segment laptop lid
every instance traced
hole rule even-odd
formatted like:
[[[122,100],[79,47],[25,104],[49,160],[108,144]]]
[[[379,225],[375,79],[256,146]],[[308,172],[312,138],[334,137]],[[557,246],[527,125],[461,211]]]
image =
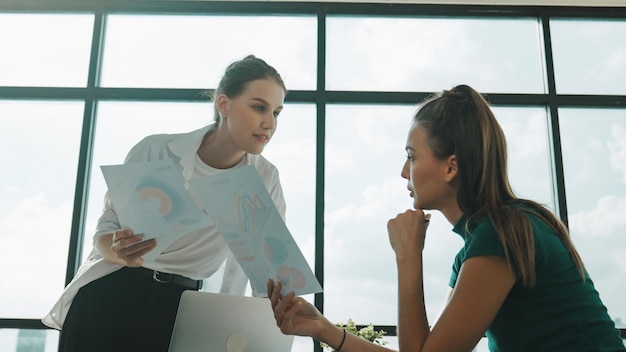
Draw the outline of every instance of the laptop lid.
[[[250,297],[202,292],[189,290],[182,294],[170,344],[169,352],[291,352],[293,341],[293,336],[284,335],[277,326],[274,317],[268,298]]]

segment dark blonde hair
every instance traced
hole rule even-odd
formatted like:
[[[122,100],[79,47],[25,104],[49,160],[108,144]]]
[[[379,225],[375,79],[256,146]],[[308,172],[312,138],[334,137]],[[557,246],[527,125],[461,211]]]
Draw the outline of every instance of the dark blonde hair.
[[[262,79],[273,79],[279,84],[286,94],[287,90],[282,78],[275,68],[266,63],[265,61],[253,55],[249,55],[238,61],[231,63],[226,69],[217,87],[214,92],[208,91],[204,94],[214,101],[219,95],[224,94],[231,99],[235,99],[245,90],[248,83],[255,80]],[[216,106],[214,109],[215,119],[219,124],[220,116]]]
[[[510,186],[507,171],[507,149],[505,136],[488,103],[483,96],[467,85],[459,85],[450,90],[446,90],[427,99],[416,113],[414,120],[425,130],[428,144],[436,158],[442,160],[452,155],[456,156],[458,168],[458,185],[457,200],[461,210],[466,215],[468,226],[486,216],[492,221],[505,253],[506,260],[518,268],[524,286],[531,287],[536,284],[534,236],[528,213],[532,213],[542,219],[563,242],[571,255],[584,280],[584,265],[571,240],[566,226],[546,207],[536,202],[516,197]]]

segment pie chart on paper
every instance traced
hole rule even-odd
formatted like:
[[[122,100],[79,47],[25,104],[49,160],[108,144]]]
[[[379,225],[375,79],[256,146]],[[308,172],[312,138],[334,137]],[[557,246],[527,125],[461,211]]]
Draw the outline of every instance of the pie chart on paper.
[[[278,279],[288,288],[292,290],[303,289],[306,285],[306,280],[304,275],[298,269],[288,266],[283,266],[278,269]]]
[[[159,203],[158,210],[161,216],[168,222],[173,222],[184,212],[184,203],[183,199],[174,188],[165,182],[158,178],[150,176],[144,176],[136,187],[137,192],[143,201],[147,202],[155,200]]]

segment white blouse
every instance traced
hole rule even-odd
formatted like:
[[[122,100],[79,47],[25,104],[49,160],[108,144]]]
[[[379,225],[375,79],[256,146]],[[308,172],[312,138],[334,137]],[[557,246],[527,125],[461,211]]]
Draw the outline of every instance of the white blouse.
[[[209,226],[183,236],[175,241],[160,254],[154,262],[146,265],[149,269],[181,275],[195,279],[208,279],[224,265],[224,271],[219,293],[244,295],[248,280],[244,272],[232,254],[215,226]],[[226,170],[216,169],[204,164],[196,154],[204,136],[214,125],[211,124],[201,129],[183,134],[164,134],[148,136],[132,148],[124,163],[166,159],[171,158],[180,169],[187,186],[190,179],[219,173]],[[94,247],[86,261],[81,265],[72,281],[68,285],[59,299],[42,321],[47,326],[57,329],[61,329],[72,301],[78,290],[86,284],[120,269],[122,266],[104,261]],[[286,208],[278,171],[275,166],[262,156],[247,154],[235,168],[248,165],[254,165],[274,202],[281,217],[285,219]],[[94,245],[100,237],[120,229],[119,221],[108,195],[106,195],[102,214],[99,220],[93,240]]]

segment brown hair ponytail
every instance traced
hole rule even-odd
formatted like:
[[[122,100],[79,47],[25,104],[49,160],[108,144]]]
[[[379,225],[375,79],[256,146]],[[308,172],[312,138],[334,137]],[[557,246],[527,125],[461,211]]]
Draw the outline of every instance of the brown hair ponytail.
[[[484,97],[469,86],[460,85],[427,99],[413,118],[425,129],[429,145],[437,159],[443,159],[455,154],[458,165],[458,189],[457,198],[460,208],[466,216],[469,224],[487,216],[492,221],[504,250],[507,261],[519,269],[523,284],[530,288],[536,283],[535,266],[535,249],[533,232],[527,212],[531,212],[541,218],[563,242],[570,252],[575,263],[584,279],[584,269],[582,261],[571,240],[564,224],[551,212],[543,206],[533,201],[517,198],[510,187],[507,171],[507,149],[505,135]]]

